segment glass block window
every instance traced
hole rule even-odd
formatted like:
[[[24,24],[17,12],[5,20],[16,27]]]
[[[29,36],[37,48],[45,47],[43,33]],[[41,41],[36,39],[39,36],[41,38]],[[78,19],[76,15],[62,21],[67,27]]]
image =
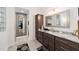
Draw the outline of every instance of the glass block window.
[[[0,7],[0,32],[1,32],[5,31],[6,27],[6,8],[4,7]]]

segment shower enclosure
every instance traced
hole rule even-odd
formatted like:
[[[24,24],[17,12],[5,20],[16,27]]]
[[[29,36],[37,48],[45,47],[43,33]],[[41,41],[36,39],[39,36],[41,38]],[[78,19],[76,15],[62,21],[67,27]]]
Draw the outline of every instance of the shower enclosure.
[[[0,32],[4,32],[6,29],[6,7],[0,7]]]

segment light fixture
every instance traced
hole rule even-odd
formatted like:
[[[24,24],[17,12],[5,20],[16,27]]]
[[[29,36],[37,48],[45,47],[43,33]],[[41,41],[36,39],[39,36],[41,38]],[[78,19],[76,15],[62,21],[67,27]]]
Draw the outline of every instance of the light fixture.
[[[40,14],[38,17],[39,21],[41,18]]]
[[[50,10],[47,15],[54,15],[59,13],[59,10],[57,9],[52,9],[54,10]]]

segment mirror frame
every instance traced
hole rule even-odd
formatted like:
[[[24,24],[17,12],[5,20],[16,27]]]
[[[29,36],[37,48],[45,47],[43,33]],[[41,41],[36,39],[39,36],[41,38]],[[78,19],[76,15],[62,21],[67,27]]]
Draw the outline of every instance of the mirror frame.
[[[45,26],[48,27],[54,27],[65,28],[70,28],[70,9],[66,10],[62,12],[58,13],[59,14],[64,13],[66,12],[67,14],[67,26],[56,26],[52,25],[52,26],[47,25],[47,19],[46,18],[49,17],[54,16],[52,15],[48,16],[45,16]],[[57,14],[53,14],[56,15],[57,15]]]

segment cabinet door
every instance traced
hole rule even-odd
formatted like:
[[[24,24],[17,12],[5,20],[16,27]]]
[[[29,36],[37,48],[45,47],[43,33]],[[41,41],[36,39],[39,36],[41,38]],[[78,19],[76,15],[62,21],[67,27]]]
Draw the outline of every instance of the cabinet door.
[[[39,28],[43,25],[43,15],[37,14],[36,16],[35,14],[35,18],[36,28],[40,29]]]
[[[79,44],[68,40],[63,38],[56,37],[55,42],[55,49],[58,51],[77,51],[78,50],[78,46]]]
[[[65,45],[61,42],[57,40],[55,40],[55,50],[58,51],[68,51],[70,49],[66,48],[67,47],[62,45]]]
[[[38,31],[37,40],[41,43],[43,43],[42,37],[42,35],[43,37],[42,32]]]
[[[47,33],[43,33],[43,45],[50,51],[54,51],[54,36]]]
[[[42,37],[40,35],[37,40],[41,43],[42,43]]]
[[[49,49],[50,51],[54,51],[54,39],[53,38],[49,38]]]
[[[39,38],[37,37],[39,34],[38,33],[38,29],[42,27],[43,23],[43,15],[38,14],[36,15],[35,16],[35,27],[36,35],[35,34],[36,38],[37,39]]]
[[[43,40],[43,45],[47,48],[45,49],[49,49],[48,41],[48,37],[44,37]]]
[[[46,49],[49,50],[48,40],[49,38],[45,35],[48,33],[43,33],[43,44]]]

